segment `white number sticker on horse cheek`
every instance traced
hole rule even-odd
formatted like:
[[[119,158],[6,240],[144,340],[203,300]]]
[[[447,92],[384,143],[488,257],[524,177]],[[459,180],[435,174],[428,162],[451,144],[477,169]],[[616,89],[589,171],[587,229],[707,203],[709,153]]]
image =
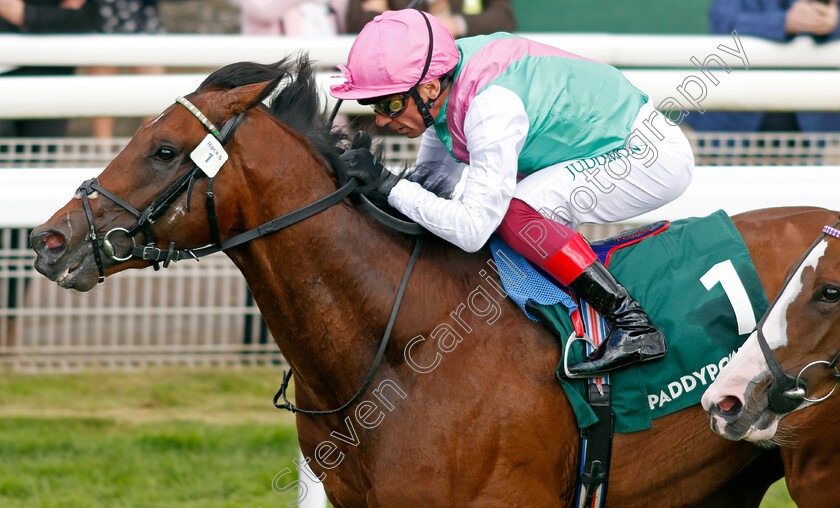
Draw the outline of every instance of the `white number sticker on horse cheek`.
[[[739,334],[749,333],[754,329],[756,322],[753,310],[747,292],[730,259],[713,265],[700,279],[706,289],[711,290],[719,281],[735,313]]]
[[[212,178],[217,174],[221,167],[228,160],[228,155],[221,144],[212,134],[208,134],[202,141],[193,151],[190,156],[195,163],[207,176]]]

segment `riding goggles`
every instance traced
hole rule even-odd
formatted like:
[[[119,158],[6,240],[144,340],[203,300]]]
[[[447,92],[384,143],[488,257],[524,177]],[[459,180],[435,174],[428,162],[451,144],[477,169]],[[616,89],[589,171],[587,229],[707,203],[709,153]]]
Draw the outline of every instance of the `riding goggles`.
[[[409,93],[407,92],[399,96],[387,98],[379,102],[369,104],[375,112],[389,118],[394,118],[400,115],[404,111],[407,104],[406,103]]]

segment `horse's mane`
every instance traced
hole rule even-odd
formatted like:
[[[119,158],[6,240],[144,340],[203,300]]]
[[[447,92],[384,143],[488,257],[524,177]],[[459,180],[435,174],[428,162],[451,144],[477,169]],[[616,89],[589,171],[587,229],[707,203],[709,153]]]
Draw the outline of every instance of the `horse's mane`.
[[[263,91],[247,108],[258,106],[266,97],[272,96],[267,108],[272,115],[287,126],[302,134],[324,158],[334,170],[341,169],[341,164],[338,157],[342,151],[340,145],[346,137],[340,130],[332,130],[324,120],[319,91],[307,54],[301,54],[296,58],[288,57],[272,64],[262,64],[251,62],[241,62],[228,65],[212,73],[201,84],[195,92],[213,88],[230,89],[255,83],[270,82]]]

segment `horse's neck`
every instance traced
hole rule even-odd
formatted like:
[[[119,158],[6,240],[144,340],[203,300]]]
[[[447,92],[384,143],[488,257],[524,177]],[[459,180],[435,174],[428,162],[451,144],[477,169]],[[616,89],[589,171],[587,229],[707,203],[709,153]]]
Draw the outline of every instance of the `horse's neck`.
[[[412,240],[385,230],[366,216],[342,202],[319,214],[278,232],[233,250],[229,254],[245,276],[271,332],[298,377],[298,391],[303,384],[314,399],[309,402],[324,407],[344,402],[358,385],[374,356],[413,246]],[[248,183],[249,187],[259,189],[259,197],[255,197],[260,217],[249,218],[243,226],[249,228],[312,202],[334,191],[336,183],[312,160],[313,167],[299,173],[311,175],[299,183],[267,179]]]
[[[368,242],[355,239],[339,230],[327,235],[311,226],[330,223],[323,217],[313,217],[307,225],[262,241],[245,255],[233,258],[244,274],[272,334],[298,377],[299,384],[304,384],[314,392],[337,400],[346,396],[346,390],[358,384],[360,374],[371,360],[376,338],[384,328],[383,316],[387,316],[394,294],[392,290],[399,280],[401,267],[408,261],[386,243],[368,238]],[[378,244],[378,249],[372,248],[372,244]]]

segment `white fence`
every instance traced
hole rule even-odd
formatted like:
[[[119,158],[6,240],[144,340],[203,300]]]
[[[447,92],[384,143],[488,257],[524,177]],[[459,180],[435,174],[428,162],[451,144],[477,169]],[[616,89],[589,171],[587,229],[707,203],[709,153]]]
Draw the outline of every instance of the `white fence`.
[[[729,76],[720,70],[720,84],[713,88],[698,78],[689,70],[625,70],[624,74],[632,83],[649,95],[652,105],[669,104],[668,109],[691,111],[702,110],[801,111],[840,111],[840,73],[833,71],[805,71],[733,70]],[[0,79],[0,118],[44,118],[118,116],[126,117],[154,116],[172,104],[177,96],[189,94],[202,82],[207,74],[167,74],[163,75],[74,76],[42,77],[10,77]],[[347,114],[370,114],[372,110],[353,101],[344,101],[341,112]],[[336,103],[326,92],[331,78],[322,72],[317,76],[329,109]],[[684,87],[694,99],[691,103],[677,91]]]
[[[206,72],[158,76],[78,76],[42,78],[8,77],[0,79],[0,118],[90,117],[95,116],[147,116],[159,113],[178,96],[193,91],[210,69],[238,61],[272,62],[306,50],[325,70],[345,61],[353,38],[349,36],[321,38],[168,35],[142,36],[108,35],[62,36],[0,35],[0,65],[131,65],[150,64],[192,69],[199,68]],[[840,42],[818,45],[806,37],[784,45],[756,38],[725,35],[689,36],[585,34],[523,34],[546,43],[624,68],[628,79],[650,95],[654,105],[673,98],[669,108],[721,110],[775,110],[779,111],[840,110]],[[349,100],[342,111],[351,114],[365,114],[371,111]],[[324,91],[335,71],[318,75]],[[715,68],[723,63],[733,71]]]
[[[32,35],[0,34],[0,64],[15,65],[157,65],[180,67],[217,67],[239,61],[269,62],[304,51],[325,67],[345,62],[354,37],[345,35],[323,38],[216,35]],[[778,43],[754,37],[738,36],[743,52],[733,35],[649,35],[593,33],[523,33],[522,36],[619,67],[692,68],[691,56],[702,60],[711,53],[726,54],[719,46],[725,46],[733,52],[745,54],[752,68],[837,68],[840,61],[840,42],[816,45],[810,37],[799,37],[788,43]]]

